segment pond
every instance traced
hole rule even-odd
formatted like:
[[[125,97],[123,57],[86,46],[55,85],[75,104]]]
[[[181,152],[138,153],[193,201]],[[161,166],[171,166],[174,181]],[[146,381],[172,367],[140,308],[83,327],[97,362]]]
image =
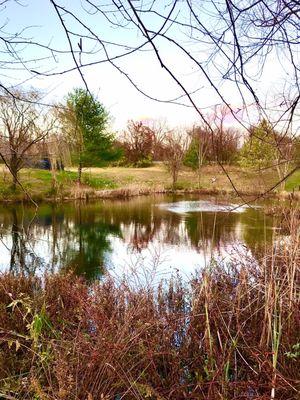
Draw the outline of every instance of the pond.
[[[184,276],[190,276],[194,271],[207,265],[214,259],[228,263],[238,256],[253,256],[257,250],[273,239],[274,223],[272,218],[266,217],[259,206],[250,207],[246,206],[240,207],[232,202],[218,200],[212,197],[195,196],[161,196],[139,197],[125,200],[100,200],[96,202],[84,203],[42,204],[37,211],[32,206],[14,205],[0,205],[0,270],[9,270],[15,273],[41,274],[45,271],[66,271],[71,270],[90,279],[99,278],[107,269],[116,276],[129,275],[134,279],[148,279],[165,277],[177,271]]]

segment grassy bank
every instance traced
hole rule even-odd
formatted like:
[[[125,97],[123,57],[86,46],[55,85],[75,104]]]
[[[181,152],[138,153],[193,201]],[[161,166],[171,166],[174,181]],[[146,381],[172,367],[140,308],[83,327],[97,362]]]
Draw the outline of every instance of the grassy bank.
[[[288,191],[294,191],[292,190],[299,191],[300,189],[300,170],[298,170],[288,179],[286,183],[285,188]]]
[[[86,191],[91,192],[98,190],[104,190],[117,188],[115,182],[111,179],[107,179],[99,174],[83,173],[82,180],[82,187],[78,189],[77,178],[77,173],[74,171],[65,171],[57,172],[54,178],[50,171],[34,169],[23,169],[19,175],[19,180],[23,187],[30,197],[36,201],[51,199],[63,200],[65,198],[74,198],[77,191]],[[28,200],[28,197],[22,188],[18,186],[16,191],[12,191],[10,174],[6,171],[2,171],[2,175],[0,179],[0,200],[5,201],[11,201]]]
[[[20,181],[30,196],[36,201],[47,200],[57,200],[93,197],[109,197],[170,191],[172,184],[170,175],[163,164],[157,164],[148,168],[127,168],[123,167],[97,168],[92,168],[83,172],[83,184],[79,187],[76,181],[77,177],[75,168],[64,172],[57,172],[54,180],[50,171],[31,169],[25,169],[20,172]],[[262,175],[254,171],[227,165],[226,169],[232,181],[239,192],[243,194],[255,194],[262,193],[276,183],[277,176],[275,172],[267,169]],[[202,173],[200,191],[211,193],[235,193],[231,183],[219,166],[204,166]],[[19,187],[15,193],[11,188],[11,178],[9,173],[3,169],[0,178],[0,201],[16,201],[26,199],[26,194]],[[188,191],[194,191],[199,190],[197,173],[185,167],[180,173],[177,185],[177,190]],[[300,186],[300,173],[296,173],[286,182],[286,189],[292,191]]]
[[[299,233],[296,222],[290,225],[290,241],[278,241],[262,255],[242,261],[237,261],[228,268],[216,264],[196,275],[192,281],[184,285],[178,276],[154,289],[148,286],[132,287],[126,280],[118,284],[109,278],[90,286],[82,279],[71,276],[54,275],[43,278],[7,275],[0,276],[0,318],[1,334],[0,357],[0,397],[6,399],[66,400],[119,399],[181,400],[186,399],[298,399],[300,392],[300,343],[299,292],[300,288],[299,263]]]

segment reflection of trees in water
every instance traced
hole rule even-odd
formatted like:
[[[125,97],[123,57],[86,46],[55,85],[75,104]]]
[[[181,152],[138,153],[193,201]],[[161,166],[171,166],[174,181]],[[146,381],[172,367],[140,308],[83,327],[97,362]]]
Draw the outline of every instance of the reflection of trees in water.
[[[153,215],[150,223],[146,225],[136,220],[132,221],[129,225],[125,225],[123,221],[120,224],[124,226],[123,235],[126,241],[128,241],[131,249],[139,252],[148,247],[149,243],[155,239],[162,243],[174,244],[178,244],[182,239],[179,227],[181,223],[180,218],[174,215],[170,215],[168,219],[160,215]]]
[[[270,242],[272,238],[272,220],[256,210],[250,208],[241,213],[233,213],[193,212],[182,215],[167,211],[156,206],[151,206],[147,201],[134,203],[131,201],[125,204],[121,202],[114,204],[114,207],[103,207],[103,218],[108,220],[112,219],[115,224],[121,227],[124,239],[131,245],[134,250],[140,250],[147,247],[149,243],[155,239],[159,242],[175,245],[180,244],[188,245],[197,250],[215,249],[216,251],[220,251],[220,249],[233,244],[236,240],[240,241],[244,241],[251,250],[255,250],[258,246],[262,247],[265,242]]]
[[[236,227],[239,222],[240,215],[236,213],[227,214],[225,213],[202,213],[191,213],[186,219],[186,227],[188,234],[188,236],[192,246],[197,249],[211,249],[212,247],[218,250],[237,239]]]
[[[271,243],[273,239],[274,232],[273,228],[274,222],[272,217],[264,215],[263,213],[258,213],[256,210],[249,208],[242,214],[240,219],[242,224],[247,225],[243,232],[243,238],[247,246],[251,251],[254,256],[259,259],[265,251],[265,243]]]
[[[140,251],[148,246],[152,241],[174,245],[187,245],[198,251],[224,248],[227,244],[231,244],[237,239],[243,240],[254,251],[258,242],[263,243],[265,239],[269,240],[272,233],[271,229],[266,229],[263,216],[256,211],[248,209],[243,213],[188,213],[182,215],[171,212],[156,205],[151,198],[138,198],[127,201],[110,201],[87,204],[42,205],[34,219],[34,210],[29,207],[24,209],[18,206],[11,210],[3,209],[0,213],[0,223],[10,234],[12,244],[11,248],[10,263],[12,269],[19,270],[35,271],[44,264],[51,270],[58,268],[71,269],[90,278],[103,272],[107,255],[112,251],[111,244],[111,236],[122,237],[133,251]],[[44,260],[35,255],[38,248],[38,254],[45,254]]]
[[[180,244],[187,244],[196,249],[202,248],[212,244],[217,247],[221,244],[232,242],[236,237],[236,226],[239,222],[241,214],[235,213],[228,214],[222,213],[188,213],[183,216],[159,207],[150,205],[146,202],[130,202],[126,204],[119,202],[115,202],[112,207],[103,205],[103,221],[110,221],[119,226],[126,241],[136,250],[140,250],[147,247],[149,243],[154,239],[158,241],[174,245]]]
[[[10,271],[14,273],[34,274],[35,272],[43,266],[43,260],[35,254],[31,236],[30,233],[30,226],[24,226],[21,219],[19,218],[16,210],[12,208],[11,213],[12,220],[11,229],[11,239],[10,262]]]
[[[104,273],[105,265],[105,258],[108,253],[112,251],[109,237],[112,235],[116,236],[120,236],[120,231],[118,226],[103,222],[97,218],[97,214],[91,210],[87,211],[80,204],[76,207],[74,219],[73,218],[72,224],[67,224],[68,234],[65,235],[66,241],[64,248],[64,257],[63,257],[65,269],[70,269],[76,273],[83,275],[88,279],[92,279]],[[73,241],[69,241],[71,237]]]
[[[35,217],[32,209],[28,208],[24,216],[21,208],[17,207],[7,212],[7,210],[1,214],[1,222],[6,239],[11,238],[10,257],[10,269],[17,273],[35,273],[39,268],[43,267],[48,270],[53,271],[58,268],[71,269],[76,273],[83,274],[90,279],[103,272],[105,255],[111,250],[109,235],[121,235],[118,227],[98,221],[95,214],[90,210],[81,212],[84,207],[80,205],[71,211],[55,206],[41,207]],[[36,255],[37,248],[45,254],[43,258]]]
[[[111,222],[120,227],[124,239],[133,251],[140,251],[148,247],[149,243],[155,239],[159,242],[163,242],[171,244],[178,244],[181,240],[181,233],[179,229],[182,220],[181,216],[159,208],[157,205],[146,199],[138,199],[128,201],[130,202],[115,201],[111,204],[104,203],[102,210],[102,218],[105,223]]]

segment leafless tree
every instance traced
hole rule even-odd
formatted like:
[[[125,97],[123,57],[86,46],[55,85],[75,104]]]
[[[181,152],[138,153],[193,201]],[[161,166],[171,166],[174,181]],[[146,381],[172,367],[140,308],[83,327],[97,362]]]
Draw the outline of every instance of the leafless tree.
[[[150,128],[153,133],[154,137],[153,146],[152,154],[153,152],[153,160],[158,161],[163,161],[163,160],[165,153],[165,142],[168,135],[169,135],[170,129],[167,123],[166,119],[161,118],[157,119],[148,119],[142,122]]]
[[[209,116],[210,124],[213,130],[212,135],[210,150],[208,156],[208,160],[216,162],[226,164],[230,164],[236,158],[238,150],[241,134],[237,129],[230,126],[226,122],[226,118],[231,115],[230,110],[225,105],[214,107],[214,112]]]
[[[14,97],[6,94],[1,94],[0,99],[0,156],[5,165],[8,169],[12,176],[13,181],[12,186],[15,191],[18,181],[18,172],[23,168],[26,161],[26,157],[38,142],[42,141],[46,137],[53,127],[53,122],[49,117],[49,113],[46,117],[38,107],[36,103],[39,99],[37,92],[30,92],[26,93],[14,92]],[[29,100],[28,101],[20,100],[20,98]]]
[[[172,179],[172,189],[175,190],[179,172],[182,166],[185,153],[187,148],[188,140],[187,136],[185,132],[175,131],[170,131],[165,140],[165,155],[164,159],[165,164],[171,175]]]
[[[153,155],[153,151],[155,143],[155,133],[150,127],[146,125],[141,121],[136,121],[130,120],[127,125],[127,129],[123,133],[121,140],[125,151],[125,156],[128,161],[136,165],[139,161],[146,160],[152,160]]]
[[[197,165],[198,187],[199,189],[201,186],[202,167],[205,161],[210,149],[212,148],[212,138],[211,134],[205,126],[198,126],[194,125],[192,129],[187,132],[190,138],[190,144],[189,148],[195,155]],[[192,166],[195,167],[195,165]]]

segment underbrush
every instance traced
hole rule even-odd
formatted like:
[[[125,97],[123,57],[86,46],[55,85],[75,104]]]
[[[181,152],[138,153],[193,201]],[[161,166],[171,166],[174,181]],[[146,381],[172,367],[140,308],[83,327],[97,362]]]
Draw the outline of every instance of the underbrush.
[[[134,161],[130,161],[124,158],[122,158],[118,161],[112,164],[116,167],[135,168],[147,168],[153,165],[154,162],[153,161],[151,157],[146,157],[133,162]]]
[[[0,320],[1,334],[0,357],[0,397],[11,399],[66,399],[70,400],[123,399],[214,399],[298,399],[300,391],[300,325],[299,226],[293,224],[288,239],[274,241],[272,248],[265,252],[258,262],[251,258],[246,261],[236,262],[226,268],[215,264],[197,274],[188,284],[176,277],[154,288],[149,286],[132,287],[127,280],[117,283],[110,277],[90,285],[81,278],[70,275],[52,275],[41,278],[3,274],[0,278]]]

